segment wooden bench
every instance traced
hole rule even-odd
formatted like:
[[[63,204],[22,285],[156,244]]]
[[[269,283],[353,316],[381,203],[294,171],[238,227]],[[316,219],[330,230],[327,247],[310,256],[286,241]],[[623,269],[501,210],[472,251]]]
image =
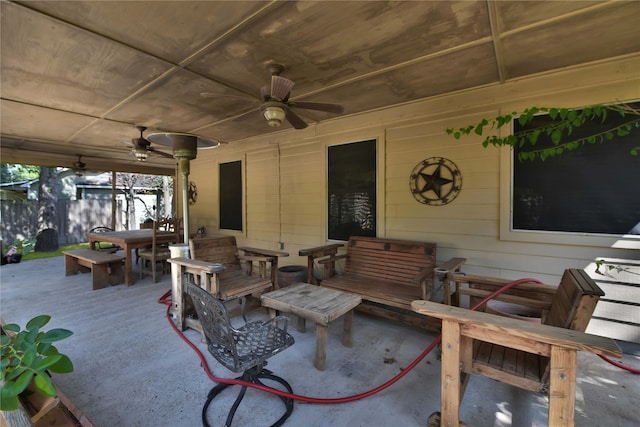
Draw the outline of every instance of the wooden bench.
[[[610,339],[583,333],[586,328],[600,296],[605,295],[583,270],[569,269],[564,272],[559,286],[555,289],[552,298],[548,299],[549,286],[530,283],[515,286],[502,300],[541,309],[541,323],[514,321],[512,317],[499,316],[425,301],[415,301],[411,306],[416,312],[442,319],[442,392],[441,415],[433,414],[431,420],[441,416],[443,425],[459,425],[459,406],[471,373],[475,373],[527,390],[549,395],[549,426],[573,426],[575,401],[576,350],[586,350],[597,354],[618,357],[622,354],[616,343]],[[460,282],[459,292],[470,289],[472,298],[482,298],[510,281],[477,276],[455,277],[449,278]],[[537,295],[542,295],[542,301],[537,300]],[[529,305],[528,296],[533,298]]]
[[[359,295],[363,301],[358,310],[395,320],[400,320],[410,324],[428,329],[439,329],[439,323],[423,316],[417,316],[411,310],[411,302],[417,299],[429,300],[433,288],[434,272],[436,256],[436,244],[432,243],[369,237],[351,237],[346,245],[347,253],[338,255],[337,251],[342,245],[334,244],[301,250],[299,255],[308,257],[309,277],[311,284],[315,280],[312,276],[314,261],[324,266],[324,278],[319,285]],[[462,258],[454,258],[438,266],[449,271],[457,271],[466,260]],[[336,261],[346,259],[343,274],[336,274]]]
[[[124,256],[116,255],[88,249],[71,250],[63,251],[65,258],[65,276],[75,275],[80,272],[92,272],[92,289],[95,290],[104,288],[111,285],[123,284],[123,264]]]
[[[188,327],[202,332],[200,322],[192,318],[191,301],[184,291],[185,274],[195,282],[218,299],[225,300],[238,296],[256,295],[273,288],[276,280],[278,257],[283,256],[289,256],[287,252],[245,247],[237,247],[236,240],[232,235],[191,239],[189,243],[191,259],[183,258],[173,258],[168,261],[178,266],[180,270],[172,298],[173,302],[173,310],[176,317],[176,325],[183,330]],[[258,268],[257,275],[254,269],[254,263]],[[238,255],[241,250],[244,255]]]

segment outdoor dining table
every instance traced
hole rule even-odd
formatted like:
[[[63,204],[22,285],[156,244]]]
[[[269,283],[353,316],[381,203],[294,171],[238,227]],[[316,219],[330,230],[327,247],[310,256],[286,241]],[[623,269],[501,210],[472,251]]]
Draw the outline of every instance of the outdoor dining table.
[[[132,230],[114,231],[94,233],[86,233],[91,249],[96,250],[96,242],[105,242],[114,244],[123,248],[125,260],[125,284],[128,286],[134,284],[133,275],[132,250],[139,248],[143,248],[151,245],[153,229],[139,229],[137,230]],[[175,232],[167,231],[157,231],[157,241],[161,243],[176,243],[177,236]]]

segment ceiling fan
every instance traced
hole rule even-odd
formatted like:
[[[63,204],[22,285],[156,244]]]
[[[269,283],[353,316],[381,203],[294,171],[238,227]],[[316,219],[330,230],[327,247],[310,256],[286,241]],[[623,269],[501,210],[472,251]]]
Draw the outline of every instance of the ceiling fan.
[[[262,87],[260,91],[261,99],[261,103],[259,109],[270,126],[276,127],[280,126],[285,119],[296,129],[303,129],[308,126],[306,122],[292,110],[296,109],[303,109],[320,111],[338,114],[343,113],[344,109],[341,105],[328,103],[306,102],[297,102],[289,100],[292,88],[296,83],[280,75],[284,70],[284,66],[279,64],[271,64],[266,68],[271,74],[271,85]],[[200,96],[209,97],[230,96],[206,92],[202,92]],[[248,97],[236,97],[247,101]]]
[[[173,154],[172,154],[157,150],[151,146],[151,142],[143,137],[143,133],[147,128],[143,126],[135,126],[140,132],[140,138],[134,138],[129,142],[124,143],[132,148],[132,153],[134,154],[138,161],[145,161],[148,157],[150,152],[156,154],[169,158],[174,158]]]
[[[78,161],[73,163],[73,168],[75,175],[79,177],[84,176],[84,175],[86,171],[86,165],[81,159],[82,155],[78,155]]]

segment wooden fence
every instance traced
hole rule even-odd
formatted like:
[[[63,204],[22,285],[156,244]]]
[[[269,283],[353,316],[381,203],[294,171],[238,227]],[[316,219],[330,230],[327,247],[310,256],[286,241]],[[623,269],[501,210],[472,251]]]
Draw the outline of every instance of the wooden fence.
[[[58,232],[58,241],[60,245],[78,243],[87,241],[85,233],[95,227],[100,226],[111,226],[112,210],[111,200],[58,200],[56,208],[57,223],[55,227]],[[2,200],[0,204],[0,238],[5,249],[19,239],[35,239],[39,229],[37,201]],[[116,218],[121,218],[122,206],[118,200],[116,208]]]

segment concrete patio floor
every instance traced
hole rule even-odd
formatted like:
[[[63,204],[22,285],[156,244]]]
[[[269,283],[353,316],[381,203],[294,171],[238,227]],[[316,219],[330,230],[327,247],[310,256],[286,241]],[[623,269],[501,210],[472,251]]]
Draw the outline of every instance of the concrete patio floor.
[[[54,376],[56,383],[97,427],[126,426],[202,426],[201,411],[209,391],[215,384],[206,376],[197,356],[171,328],[166,316],[166,307],[157,300],[171,288],[171,277],[167,274],[155,285],[149,276],[129,287],[122,285],[92,291],[90,274],[65,277],[62,257],[5,265],[0,268],[0,314],[5,322],[23,325],[35,315],[50,314],[52,319],[45,329],[59,327],[70,329],[75,335],[57,345],[60,351],[70,356],[75,366],[74,373]],[[341,398],[365,392],[387,382],[412,362],[436,336],[393,322],[356,313],[352,349],[341,345],[342,321],[337,321],[329,327],[326,371],[314,369],[315,327],[309,324],[306,333],[299,333],[290,322],[290,331],[297,341],[292,347],[270,359],[268,368],[288,381],[295,393],[311,397]],[[286,426],[426,426],[427,417],[440,407],[440,363],[432,352],[397,383],[370,397],[348,403],[327,405],[297,402]],[[578,359],[576,426],[640,426],[640,377],[619,369],[590,354],[580,353]],[[547,426],[548,398],[474,375],[470,382],[461,407],[461,420],[473,426]],[[276,396],[250,389],[234,419],[234,426],[269,426],[280,416],[282,405]],[[215,400],[207,413],[211,426],[223,424],[236,393],[237,386]],[[221,367],[209,354],[196,331],[188,330],[184,335],[203,352],[214,375],[233,378],[238,375]],[[623,363],[640,369],[640,345],[620,343],[626,353]],[[268,319],[266,310],[259,308],[250,313],[251,318]]]

